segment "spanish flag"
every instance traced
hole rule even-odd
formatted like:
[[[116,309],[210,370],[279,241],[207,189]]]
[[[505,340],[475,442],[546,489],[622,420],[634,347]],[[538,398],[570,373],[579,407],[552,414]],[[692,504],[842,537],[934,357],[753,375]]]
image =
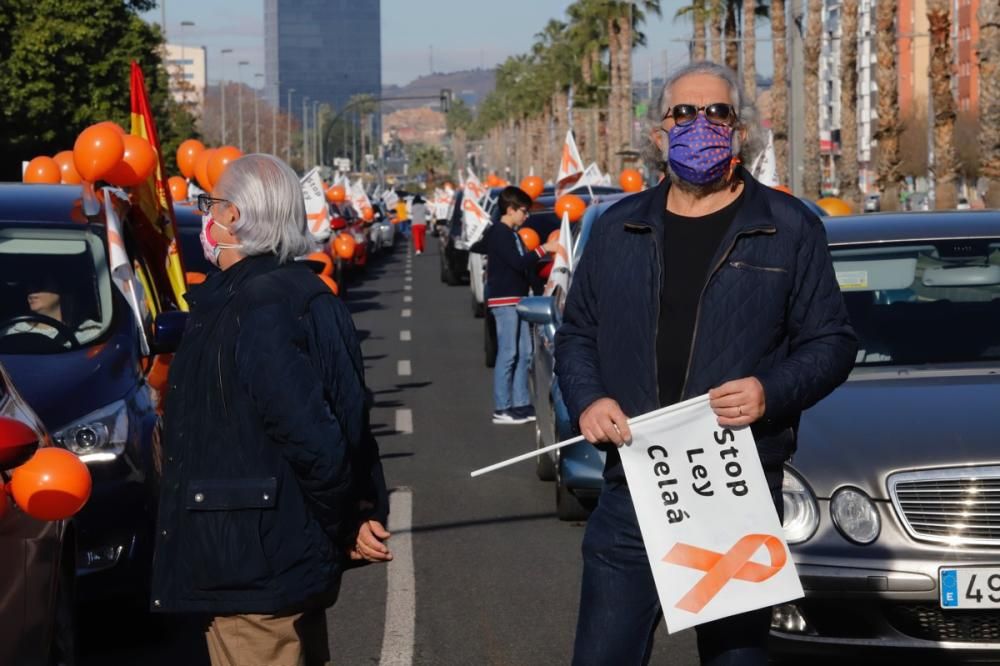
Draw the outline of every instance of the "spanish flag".
[[[154,318],[159,312],[176,309],[187,310],[188,306],[183,296],[186,291],[185,275],[177,243],[177,229],[170,192],[165,176],[164,161],[146,90],[143,73],[134,60],[131,64],[131,133],[147,140],[157,155],[156,167],[147,181],[131,188],[131,198],[133,207],[132,218],[135,224],[135,235],[149,264],[143,268],[150,273],[139,277],[144,281],[150,281],[168,288],[151,290],[149,284],[145,284]],[[159,297],[159,293],[172,294],[172,302],[163,303]]]

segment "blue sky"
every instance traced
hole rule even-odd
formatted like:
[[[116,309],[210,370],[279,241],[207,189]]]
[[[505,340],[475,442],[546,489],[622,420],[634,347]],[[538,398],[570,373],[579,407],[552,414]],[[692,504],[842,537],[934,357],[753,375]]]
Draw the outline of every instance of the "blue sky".
[[[383,84],[404,84],[429,71],[432,46],[434,70],[444,72],[498,64],[508,56],[529,51],[535,33],[539,32],[550,18],[562,18],[569,3],[546,0],[504,0],[501,11],[487,16],[476,1],[440,0],[381,0]],[[249,85],[255,72],[263,72],[263,0],[163,0],[166,4],[166,19],[169,42],[207,47],[209,56],[209,80],[214,81],[220,77],[220,48],[233,48],[226,60],[226,78],[236,78],[236,62],[245,60],[251,64],[242,71]],[[637,80],[645,80],[651,64],[653,77],[662,76],[665,67],[673,68],[686,61],[686,46],[679,41],[690,33],[690,22],[673,20],[675,9],[686,4],[685,0],[665,0],[663,17],[648,16],[645,30],[648,47],[637,49],[634,58],[634,75]],[[770,74],[770,43],[758,43],[758,71]],[[160,23],[162,10],[158,8],[143,15],[148,20]],[[758,23],[758,37],[768,37],[767,23]],[[180,28],[180,21],[194,21],[195,27]]]

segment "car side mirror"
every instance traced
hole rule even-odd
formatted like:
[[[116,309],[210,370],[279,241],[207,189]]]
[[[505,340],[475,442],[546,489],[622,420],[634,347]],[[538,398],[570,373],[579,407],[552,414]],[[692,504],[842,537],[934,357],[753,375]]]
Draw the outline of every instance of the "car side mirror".
[[[153,352],[157,354],[172,353],[178,348],[188,321],[188,313],[181,311],[167,311],[159,314],[154,321]]]
[[[21,466],[33,456],[39,445],[39,435],[31,427],[19,420],[7,417],[0,417],[0,471],[6,471]]]
[[[517,311],[520,318],[532,324],[545,325],[552,324],[555,320],[554,302],[551,296],[534,296],[522,298],[517,307]]]

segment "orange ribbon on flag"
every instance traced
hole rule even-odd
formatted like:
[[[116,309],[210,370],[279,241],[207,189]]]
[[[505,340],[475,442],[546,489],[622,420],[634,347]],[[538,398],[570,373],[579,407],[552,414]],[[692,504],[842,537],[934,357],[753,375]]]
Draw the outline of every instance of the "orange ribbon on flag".
[[[700,612],[722,589],[732,579],[758,583],[768,580],[783,568],[787,560],[784,543],[772,535],[751,534],[743,537],[724,554],[681,543],[675,544],[662,561],[668,563],[700,570],[706,573],[674,607],[694,613]],[[771,565],[763,565],[749,560],[762,545],[768,549]]]

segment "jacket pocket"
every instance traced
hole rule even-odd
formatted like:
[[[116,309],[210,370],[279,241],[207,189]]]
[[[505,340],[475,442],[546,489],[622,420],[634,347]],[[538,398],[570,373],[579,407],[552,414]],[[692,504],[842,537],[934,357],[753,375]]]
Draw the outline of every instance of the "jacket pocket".
[[[277,479],[272,477],[255,479],[210,479],[189,481],[185,493],[184,504],[188,512],[187,522],[189,527],[186,554],[194,588],[205,591],[265,589],[273,575],[261,541],[261,523],[263,516],[276,509]]]
[[[742,270],[758,271],[763,272],[781,274],[788,274],[788,268],[778,267],[760,266],[737,260],[735,261],[730,261],[729,265],[734,268]]]

